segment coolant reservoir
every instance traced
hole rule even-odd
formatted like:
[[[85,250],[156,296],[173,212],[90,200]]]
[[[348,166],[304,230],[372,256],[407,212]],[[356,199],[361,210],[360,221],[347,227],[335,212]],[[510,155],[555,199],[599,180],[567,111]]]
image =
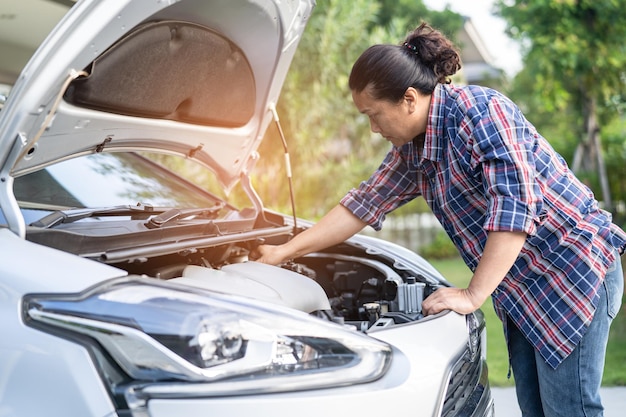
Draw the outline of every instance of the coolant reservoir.
[[[227,265],[218,270],[200,266],[190,265],[185,267],[182,277],[174,278],[168,281],[229,294],[238,295],[269,302],[293,308],[308,313],[321,310],[330,310],[330,305],[327,297],[321,286],[315,281],[298,273],[274,266],[256,262],[250,261],[242,263]]]
[[[397,304],[397,311],[407,314],[417,314],[421,313],[422,304],[424,296],[425,284],[417,281],[415,277],[408,277],[405,283],[400,278],[388,279],[387,282],[389,282],[396,286],[397,295],[395,301]]]
[[[421,306],[422,306],[425,284],[420,282],[416,282],[415,277],[408,277],[404,292],[405,298],[405,313],[421,313]]]

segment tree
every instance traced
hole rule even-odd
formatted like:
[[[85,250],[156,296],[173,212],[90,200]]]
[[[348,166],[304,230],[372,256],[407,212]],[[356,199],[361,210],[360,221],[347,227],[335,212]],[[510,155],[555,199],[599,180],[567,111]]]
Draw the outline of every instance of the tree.
[[[579,138],[572,165],[573,172],[586,171],[597,172],[604,203],[608,210],[612,210],[612,202],[600,138],[602,126],[601,121],[611,118],[611,113],[616,114],[611,98],[616,95],[624,96],[625,86],[623,80],[626,61],[626,0],[497,0],[496,10],[507,22],[509,35],[521,41],[524,48],[524,64],[528,73],[535,81],[533,91],[548,98],[558,108],[576,109],[581,118]]]
[[[450,39],[454,42],[457,42],[457,36],[462,27],[465,19],[457,13],[452,11],[447,4],[443,11],[434,11],[430,10],[424,5],[422,1],[408,0],[379,0],[381,9],[376,20],[376,24],[383,27],[396,26],[403,27],[396,22],[403,22],[404,26],[403,29],[408,32],[416,27],[423,21],[443,32]]]

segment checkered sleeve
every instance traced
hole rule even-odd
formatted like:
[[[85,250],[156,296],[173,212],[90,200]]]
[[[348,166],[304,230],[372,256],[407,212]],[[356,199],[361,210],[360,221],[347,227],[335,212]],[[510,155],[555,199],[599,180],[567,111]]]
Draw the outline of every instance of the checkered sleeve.
[[[488,206],[484,224],[485,230],[496,231],[522,231],[533,236],[537,230],[537,225],[541,223],[542,201],[541,189],[536,179],[537,174],[533,151],[533,147],[536,146],[536,133],[515,105],[504,97],[492,97],[488,104],[487,117],[482,118],[475,128],[475,154],[482,167],[484,186],[488,199]]]
[[[363,181],[358,188],[352,189],[341,199],[340,203],[362,220],[376,230],[382,229],[382,224],[387,213],[405,204],[420,194],[417,182],[418,171],[409,168],[403,150],[410,145],[406,145],[402,148],[394,148],[389,152],[380,166],[367,181]]]

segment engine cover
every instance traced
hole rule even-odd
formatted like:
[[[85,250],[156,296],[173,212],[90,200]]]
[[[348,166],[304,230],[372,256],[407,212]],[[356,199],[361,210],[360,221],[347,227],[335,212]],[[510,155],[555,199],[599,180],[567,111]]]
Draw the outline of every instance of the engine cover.
[[[289,307],[308,313],[323,310],[331,310],[327,295],[322,288],[316,281],[300,274],[279,267],[251,261],[223,266],[220,270],[194,265],[190,265],[185,268],[181,277],[170,279],[169,281],[224,293],[248,297]]]

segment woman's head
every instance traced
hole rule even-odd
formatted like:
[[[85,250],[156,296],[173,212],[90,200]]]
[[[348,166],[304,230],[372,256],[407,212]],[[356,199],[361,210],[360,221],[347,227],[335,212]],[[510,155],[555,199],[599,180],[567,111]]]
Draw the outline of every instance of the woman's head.
[[[370,95],[375,99],[397,102],[403,98],[406,91],[409,87],[413,87],[423,95],[430,95],[438,83],[449,83],[449,77],[455,74],[461,67],[461,62],[459,54],[453,44],[440,32],[433,29],[425,23],[421,23],[400,45],[374,45],[367,49],[357,60],[352,69],[349,80],[350,89],[354,92],[361,93],[367,88]]]

